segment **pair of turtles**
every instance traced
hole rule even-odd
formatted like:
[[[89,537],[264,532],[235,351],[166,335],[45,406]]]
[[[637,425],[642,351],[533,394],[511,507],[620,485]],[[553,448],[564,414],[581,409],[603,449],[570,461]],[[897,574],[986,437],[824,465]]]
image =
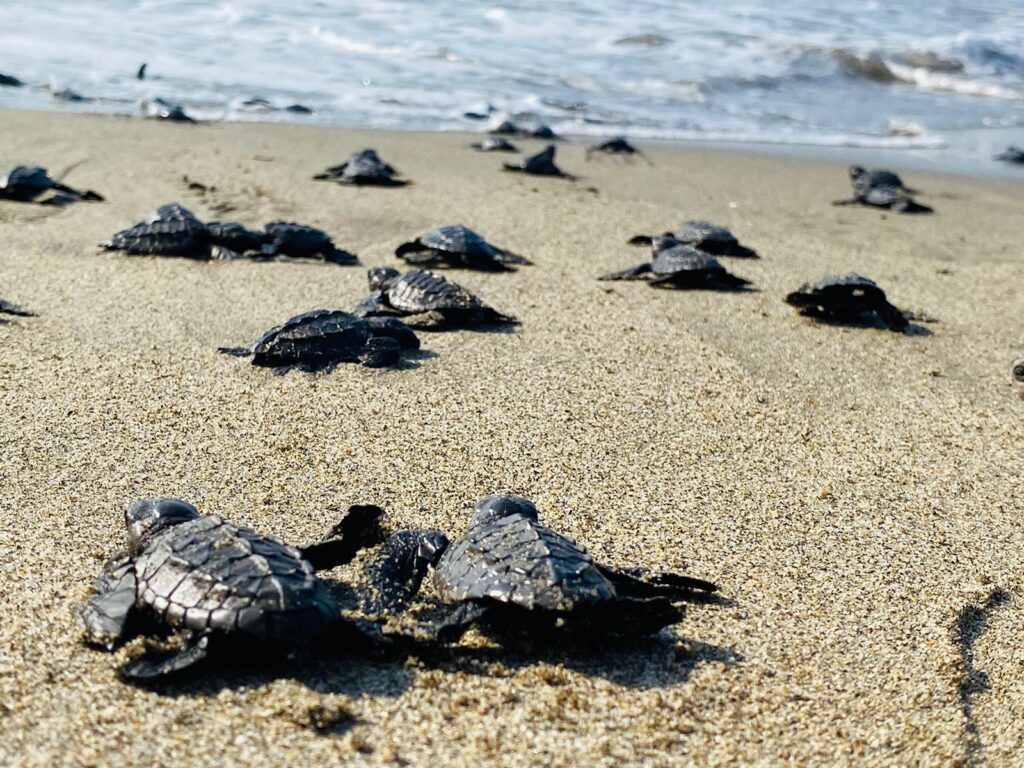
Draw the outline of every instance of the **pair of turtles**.
[[[814,283],[807,283],[785,297],[785,301],[800,310],[803,315],[828,322],[857,325],[868,324],[879,320],[892,331],[905,331],[909,325],[907,314],[889,303],[883,290],[873,280],[854,273],[830,276]]]
[[[90,190],[81,191],[52,178],[44,167],[36,167],[16,166],[0,176],[0,199],[22,202],[34,202],[47,205],[65,205],[72,202],[83,201],[103,201],[104,197]]]
[[[129,255],[147,255],[170,256],[204,260],[250,258],[266,260],[282,256],[307,259],[317,259],[341,265],[357,264],[356,256],[335,246],[329,235],[319,229],[291,222],[272,222],[265,225],[262,231],[251,230],[235,222],[203,222],[188,209],[175,202],[159,207],[150,219],[113,235],[109,241],[101,245],[104,249],[121,251]]]
[[[335,181],[339,183],[363,186],[367,185],[396,187],[408,185],[410,181],[399,178],[398,172],[390,165],[382,160],[374,149],[365,149],[355,153],[345,162],[339,165],[328,168],[325,172],[314,175],[313,180]]]
[[[492,245],[476,232],[462,225],[435,227],[417,238],[401,245],[395,250],[395,256],[409,264],[421,267],[452,267],[491,271],[514,271],[516,265],[530,265],[530,261],[512,252]]]
[[[834,201],[833,205],[861,205],[886,209],[901,213],[930,213],[934,211],[931,207],[916,202],[912,197],[917,191],[906,187],[899,176],[887,170],[869,170],[857,165],[849,167],[849,177],[855,194],[851,198]]]
[[[300,549],[231,523],[216,515],[201,515],[195,507],[179,499],[157,498],[135,502],[125,513],[128,550],[109,559],[94,583],[95,594],[79,611],[87,644],[110,650],[137,634],[163,639],[120,668],[125,679],[146,680],[173,674],[201,662],[218,645],[255,640],[276,648],[301,648],[319,640],[347,644],[355,636],[385,642],[384,635],[367,633],[366,622],[344,618],[327,584],[316,574],[351,561],[360,550],[381,540],[381,509],[374,506],[353,506],[320,542]],[[381,616],[403,610],[420,589],[429,568],[434,567],[433,584],[448,610],[432,634],[442,642],[454,642],[471,626],[553,629],[563,633],[604,631],[633,638],[652,634],[681,619],[683,602],[717,591],[711,582],[670,574],[652,574],[643,569],[617,569],[597,563],[582,547],[539,522],[536,506],[520,496],[489,496],[477,504],[465,536],[453,544],[439,530],[402,531],[392,535],[366,570],[370,583],[361,600],[369,615]]]
[[[224,347],[217,349],[220,353],[241,357],[250,357],[253,365],[272,368],[276,374],[282,375],[292,370],[311,372],[328,372],[341,363],[359,363],[372,369],[397,365],[405,353],[420,349],[420,341],[410,327],[394,317],[358,317],[350,313],[336,310],[316,309],[293,317],[266,332],[250,347]]]

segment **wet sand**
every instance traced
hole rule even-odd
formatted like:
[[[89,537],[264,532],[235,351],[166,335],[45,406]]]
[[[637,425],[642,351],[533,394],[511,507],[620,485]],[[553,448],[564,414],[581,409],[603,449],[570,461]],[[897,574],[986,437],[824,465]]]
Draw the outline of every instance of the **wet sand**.
[[[654,166],[608,158],[584,161],[582,146],[561,145],[558,161],[579,183],[500,173],[505,156],[470,152],[469,137],[254,125],[181,126],[112,117],[5,112],[0,130],[0,158],[59,170],[79,162],[65,181],[106,194],[108,202],[57,209],[0,202],[0,296],[39,313],[0,325],[0,546],[0,762],[4,765],[492,765],[543,766],[1020,764],[1024,759],[1024,498],[1024,408],[1009,368],[1024,351],[1024,225],[1021,184],[910,173],[905,178],[938,213],[914,218],[828,204],[849,193],[844,166],[808,160],[653,147]],[[319,536],[350,502],[380,503],[395,527],[437,527],[460,534],[474,499],[501,490],[536,500],[544,519],[609,563],[684,570],[722,585],[723,604],[693,607],[672,631],[634,646],[500,650],[476,632],[455,652],[405,663],[356,655],[241,665],[148,691],[119,683],[115,670],[123,658],[82,647],[74,616],[104,558],[123,545],[122,511],[135,498],[164,493],[300,545]],[[244,344],[293,314],[316,307],[351,308],[366,292],[365,269],[313,264],[200,263],[100,253],[95,245],[173,199],[201,215],[256,225],[279,218],[322,226],[366,265],[392,264],[395,246],[435,225],[461,222],[536,263],[513,274],[450,273],[496,308],[523,320],[515,333],[422,334],[427,354],[402,371],[343,365],[331,374],[278,376],[216,353],[217,346]],[[747,293],[676,292],[594,279],[645,258],[624,240],[693,217],[727,224],[764,258],[726,263],[757,289]],[[812,324],[781,301],[803,281],[853,269],[876,279],[896,305],[932,318],[912,334]],[[352,188],[312,182],[311,175],[369,145],[416,183],[405,189]],[[324,735],[307,725],[324,707],[349,713]],[[183,177],[217,189],[199,195]],[[353,578],[359,564],[329,576]]]

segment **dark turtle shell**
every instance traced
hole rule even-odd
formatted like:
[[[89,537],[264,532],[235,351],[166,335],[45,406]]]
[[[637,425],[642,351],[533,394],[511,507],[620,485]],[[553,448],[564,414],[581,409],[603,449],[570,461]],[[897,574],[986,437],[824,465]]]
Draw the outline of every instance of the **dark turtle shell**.
[[[279,254],[296,258],[319,258],[336,263],[351,264],[357,260],[356,256],[336,247],[329,235],[320,229],[291,222],[271,222],[264,226],[264,245],[263,250],[266,255],[273,256]]]
[[[487,600],[513,604],[529,610],[569,611],[578,605],[596,604],[613,600],[618,597],[615,588],[582,547],[529,516],[512,514],[473,527],[463,538],[448,548],[438,563],[433,578],[439,597],[448,602]]]
[[[995,159],[1006,162],[1018,164],[1024,164],[1024,149],[1010,145],[1003,152],[995,156]]]
[[[683,244],[690,245],[703,251],[717,255],[750,258],[757,258],[757,253],[753,250],[741,245],[737,237],[728,229],[705,220],[691,220],[683,222],[674,234],[674,238]]]
[[[248,229],[239,223],[214,221],[205,224],[206,233],[211,243],[241,254],[248,252],[260,252],[265,242],[265,234]]]
[[[504,170],[527,173],[534,175],[553,176],[567,178],[575,178],[565,173],[555,165],[554,160],[556,149],[555,145],[550,145],[543,150],[523,160],[517,164],[504,163]]]
[[[107,250],[120,250],[129,255],[158,255],[205,259],[211,257],[206,228],[195,218],[172,218],[137,224],[130,228],[114,234],[108,242],[102,245]]]
[[[186,220],[200,222],[199,218],[189,209],[176,202],[173,202],[159,206],[154,213],[149,219],[149,223],[160,221]]]
[[[650,268],[654,276],[651,284],[673,284],[690,287],[696,287],[706,283],[714,284],[721,287],[741,287],[750,283],[746,280],[733,275],[726,270],[713,254],[682,244],[656,251]]]
[[[380,367],[397,363],[403,348],[418,348],[419,342],[410,328],[384,325],[373,326],[365,320],[347,312],[318,309],[292,317],[283,324],[269,330],[254,343],[251,352],[253,365],[280,368],[297,367],[307,370],[324,370],[342,362],[359,362],[372,367]],[[246,350],[221,349],[233,354],[250,353]]]
[[[278,540],[229,523],[218,515],[201,516],[192,508],[194,518],[168,527],[144,538],[133,560],[138,606],[149,608],[167,625],[201,631],[243,632],[261,638],[295,641],[313,637],[337,619],[338,607],[299,550]]]
[[[462,225],[436,227],[415,240],[404,244],[397,249],[394,255],[411,262],[417,261],[415,254],[432,253],[436,256],[442,256],[441,260],[454,265],[503,268],[506,264],[529,264],[526,259],[510,252],[492,245],[476,232]]]
[[[854,165],[849,168],[851,183],[856,191],[861,191],[873,187],[889,187],[909,191],[905,186],[901,178],[896,174],[890,171],[882,169],[868,169]]]
[[[382,160],[374,149],[365,149],[353,154],[348,161],[340,165],[328,168],[326,172],[313,177],[320,180],[329,180],[358,185],[402,186],[409,182],[397,178],[398,172],[390,165]]]
[[[41,167],[16,166],[0,177],[0,199],[7,199],[22,202],[31,202],[51,192],[64,201],[76,200],[101,201],[105,198],[89,190],[81,191],[68,186],[50,177],[47,170]]]
[[[807,283],[785,297],[786,302],[801,309],[802,313],[810,316],[836,320],[842,322],[858,322],[875,313],[893,330],[903,330],[909,325],[905,315],[889,303],[883,290],[872,280],[856,273],[848,273],[843,275],[829,276],[814,283]]]

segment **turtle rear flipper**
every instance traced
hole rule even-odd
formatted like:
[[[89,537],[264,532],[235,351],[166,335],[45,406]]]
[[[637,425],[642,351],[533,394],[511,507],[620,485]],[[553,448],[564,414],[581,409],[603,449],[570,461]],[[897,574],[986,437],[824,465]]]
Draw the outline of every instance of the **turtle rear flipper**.
[[[908,197],[902,197],[891,205],[892,210],[902,213],[913,214],[929,214],[935,211],[929,206],[919,203]]]
[[[904,312],[886,301],[882,301],[876,309],[877,314],[890,330],[899,331],[905,330],[909,325],[909,321]]]
[[[651,273],[652,267],[651,262],[645,262],[634,267],[625,270],[609,273],[598,278],[600,280],[604,281],[645,279],[647,275]]]
[[[0,300],[0,313],[28,317],[37,316],[32,312],[3,300]]]
[[[137,586],[133,564],[124,557],[109,560],[95,583],[98,594],[89,600],[80,610],[79,617],[85,629],[85,639],[87,643],[104,647],[111,651],[124,637],[129,620],[135,609]]]
[[[209,650],[209,638],[206,634],[190,633],[183,635],[183,647],[166,650],[151,649],[141,656],[126,663],[120,670],[121,677],[128,680],[149,680],[169,675],[191,667],[207,657]]]
[[[618,569],[599,565],[601,571],[614,585],[619,595],[627,597],[648,598],[661,596],[676,599],[692,599],[695,592],[710,594],[718,591],[718,586],[709,581],[671,573],[653,573],[643,568]]]
[[[362,596],[361,602],[364,610],[368,615],[381,615],[401,612],[418,592],[429,568],[435,565],[449,545],[449,540],[442,532],[434,530],[412,530],[395,533],[387,541],[379,554],[365,569],[369,584]]]
[[[668,597],[658,596],[649,598],[620,597],[615,600],[587,606],[581,606],[573,610],[573,621],[580,621],[584,629],[593,626],[615,635],[630,638],[651,635],[666,627],[680,622],[684,616],[685,608],[675,603]]]
[[[300,549],[303,558],[311,564],[316,571],[327,570],[350,562],[361,549],[377,543],[382,537],[380,521],[384,513],[380,507],[373,505],[351,505],[337,524],[317,543]]]
[[[331,251],[326,252],[321,255],[326,262],[345,266],[349,266],[358,264],[358,256],[352,253],[339,248],[336,248]]]

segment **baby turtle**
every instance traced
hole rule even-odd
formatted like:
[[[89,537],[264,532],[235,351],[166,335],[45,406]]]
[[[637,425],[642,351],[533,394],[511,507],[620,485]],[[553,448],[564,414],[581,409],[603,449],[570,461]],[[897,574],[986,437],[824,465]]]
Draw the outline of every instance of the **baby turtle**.
[[[514,271],[513,265],[526,265],[530,263],[527,259],[487,243],[482,236],[462,225],[436,227],[416,239],[399,246],[394,254],[410,264],[429,267],[442,266],[494,271]]]
[[[14,316],[19,316],[30,317],[35,316],[35,313],[31,312],[0,298],[0,314],[6,314]]]
[[[197,120],[188,115],[184,107],[180,104],[168,102],[160,98],[155,98],[153,101],[146,104],[146,111],[149,118],[172,122],[176,122],[194,124],[198,122]]]
[[[519,172],[535,175],[560,177],[572,180],[577,177],[563,172],[555,165],[554,160],[556,149],[555,145],[550,145],[542,151],[523,160],[517,164],[504,163],[503,167],[506,171]]]
[[[744,258],[758,258],[757,252],[740,244],[738,238],[728,229],[704,220],[689,220],[683,222],[675,233],[666,233],[660,238],[644,235],[636,235],[628,241],[630,245],[654,244],[656,239],[662,249],[681,243],[714,255]]]
[[[596,145],[590,146],[586,151],[586,158],[589,160],[592,154],[599,152],[604,154],[613,155],[638,156],[650,165],[654,164],[639,150],[626,140],[626,138],[621,136],[606,140]]]
[[[861,205],[892,210],[896,212],[912,214],[933,212],[933,208],[916,202],[911,196],[915,191],[904,186],[902,180],[894,173],[883,170],[866,170],[858,166],[851,166],[849,170],[851,182],[855,195],[851,198],[833,201],[833,205]]]
[[[133,503],[124,514],[129,550],[108,560],[94,584],[96,593],[79,612],[87,643],[110,650],[141,631],[147,623],[156,633],[172,633],[177,641],[177,648],[147,651],[121,668],[122,677],[139,680],[160,677],[189,667],[206,657],[212,644],[234,636],[246,643],[256,640],[295,646],[305,645],[328,628],[342,623],[338,605],[316,573],[351,561],[359,550],[380,538],[379,521],[383,512],[375,506],[353,506],[320,543],[304,548],[290,547],[281,541],[229,523],[217,515],[202,516],[195,507],[177,498],[151,498]]]
[[[506,139],[500,136],[490,136],[480,142],[472,143],[470,147],[483,152],[503,152],[514,153],[519,151],[516,146]]]
[[[500,628],[557,629],[561,632],[597,631],[634,637],[652,634],[680,620],[684,610],[679,601],[705,599],[718,588],[711,582],[673,574],[652,574],[643,569],[619,569],[597,563],[580,545],[539,522],[536,505],[523,497],[508,495],[489,496],[478,502],[464,537],[447,547],[437,531],[406,532],[404,541],[390,540],[384,554],[400,564],[415,560],[423,571],[432,559],[437,561],[432,580],[439,598],[452,607],[437,629],[437,638],[444,642],[456,642],[472,624],[482,623]],[[407,596],[390,602],[400,608]],[[402,568],[385,568],[380,570],[387,574]]]
[[[365,149],[353,154],[349,160],[340,165],[329,168],[325,172],[314,176],[314,180],[325,180],[356,185],[401,186],[407,185],[409,181],[396,178],[398,172],[390,165],[382,161],[374,149]]]
[[[1024,358],[1015,361],[1013,365],[1013,376],[1017,381],[1024,382]]]
[[[1024,164],[1024,149],[1010,145],[1003,152],[995,156],[994,159],[1010,163],[1019,164]]]
[[[420,330],[445,330],[453,328],[471,328],[480,326],[517,325],[519,320],[495,311],[466,289],[430,271],[416,269],[402,273],[388,266],[369,269],[368,280],[371,292],[355,309],[355,315],[363,317],[398,315],[411,327]]]
[[[650,285],[659,287],[700,288],[727,290],[737,290],[749,285],[750,281],[729,273],[712,254],[676,242],[670,237],[653,237],[653,260],[623,271],[615,272],[602,276],[599,280],[648,280]]]
[[[804,284],[798,290],[787,295],[784,301],[799,309],[801,314],[813,318],[845,324],[866,324],[877,316],[890,330],[903,331],[908,327],[908,320],[904,313],[888,302],[885,293],[874,281],[857,274],[848,274],[827,277],[815,283]]]
[[[0,176],[0,199],[5,199],[22,202],[38,202],[51,205],[62,205],[77,201],[104,201],[103,197],[90,190],[80,191],[51,178],[45,168],[17,166]],[[51,195],[41,200],[45,195]]]
[[[291,222],[271,222],[264,226],[264,245],[262,251],[263,255],[271,257],[281,255],[297,258],[308,258],[319,259],[341,265],[351,265],[357,263],[358,259],[355,255],[336,247],[329,235],[323,231],[316,228]]]
[[[251,357],[253,365],[275,368],[275,373],[283,374],[294,368],[309,372],[331,370],[341,362],[357,362],[372,368],[391,366],[398,363],[404,350],[416,350],[421,345],[414,333],[407,325],[392,317],[360,318],[347,312],[316,309],[293,317],[263,334],[251,348],[219,348],[218,352],[241,357]]]

